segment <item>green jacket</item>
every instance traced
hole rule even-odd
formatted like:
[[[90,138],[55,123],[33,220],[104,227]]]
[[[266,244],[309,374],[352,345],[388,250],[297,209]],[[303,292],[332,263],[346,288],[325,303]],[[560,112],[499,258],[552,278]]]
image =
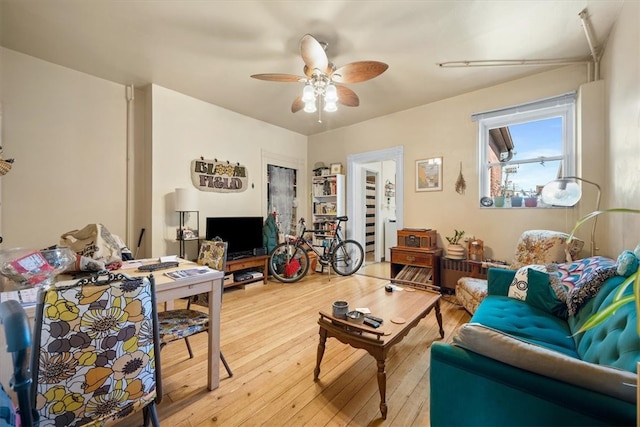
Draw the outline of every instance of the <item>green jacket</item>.
[[[278,242],[278,233],[279,231],[273,214],[269,214],[267,218],[264,223],[263,230],[263,246],[267,248],[267,252],[270,253],[276,246]]]

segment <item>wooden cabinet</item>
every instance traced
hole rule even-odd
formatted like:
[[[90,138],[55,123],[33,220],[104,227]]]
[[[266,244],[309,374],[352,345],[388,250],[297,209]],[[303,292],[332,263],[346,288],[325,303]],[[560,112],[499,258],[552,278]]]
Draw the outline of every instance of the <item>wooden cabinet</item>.
[[[230,283],[225,283],[224,287],[240,286],[261,280],[266,284],[268,275],[268,265],[269,255],[263,255],[261,256],[256,256],[231,260],[227,260],[225,272],[226,274],[238,272],[244,270],[258,270],[262,271],[262,277],[248,279],[239,281],[234,281]]]
[[[395,246],[390,249],[391,255],[391,262],[390,266],[391,272],[390,278],[409,282],[422,283],[435,286],[440,286],[440,258],[442,254],[442,249],[425,249]]]

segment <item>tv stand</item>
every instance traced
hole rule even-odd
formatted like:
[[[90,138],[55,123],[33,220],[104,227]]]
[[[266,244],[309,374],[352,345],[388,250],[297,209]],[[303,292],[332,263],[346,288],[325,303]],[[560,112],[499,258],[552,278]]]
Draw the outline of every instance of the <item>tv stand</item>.
[[[253,278],[245,280],[228,283],[223,286],[226,288],[236,286],[244,287],[245,284],[256,282],[262,280],[264,284],[267,284],[268,272],[268,265],[269,255],[252,256],[248,255],[246,257],[233,259],[228,259],[226,265],[225,273],[231,273],[243,270],[253,269],[262,270],[263,276],[262,278]]]

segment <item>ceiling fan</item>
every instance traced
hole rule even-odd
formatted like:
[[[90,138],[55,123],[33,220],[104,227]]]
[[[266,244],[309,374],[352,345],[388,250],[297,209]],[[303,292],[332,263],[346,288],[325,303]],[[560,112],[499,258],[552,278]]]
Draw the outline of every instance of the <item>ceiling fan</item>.
[[[290,109],[294,113],[303,110],[308,113],[319,112],[318,122],[322,122],[321,111],[332,112],[337,110],[337,104],[353,107],[359,106],[359,99],[355,92],[342,84],[357,83],[373,79],[387,70],[388,65],[384,63],[375,61],[360,61],[347,64],[337,69],[329,60],[326,53],[327,44],[320,42],[310,34],[305,34],[300,41],[300,51],[304,64],[304,76],[277,73],[255,74],[250,77],[262,80],[280,82],[300,82],[305,84],[301,95],[295,98]]]

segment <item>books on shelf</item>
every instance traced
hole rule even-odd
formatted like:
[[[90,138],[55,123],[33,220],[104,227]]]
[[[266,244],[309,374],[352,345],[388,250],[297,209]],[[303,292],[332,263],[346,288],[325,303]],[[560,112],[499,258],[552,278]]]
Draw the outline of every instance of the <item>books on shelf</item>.
[[[331,196],[335,196],[337,193],[337,184],[335,176],[320,179],[313,182],[313,195],[316,197]]]
[[[313,202],[313,211],[314,215],[335,215],[337,211],[336,208],[336,203],[332,202]]]

